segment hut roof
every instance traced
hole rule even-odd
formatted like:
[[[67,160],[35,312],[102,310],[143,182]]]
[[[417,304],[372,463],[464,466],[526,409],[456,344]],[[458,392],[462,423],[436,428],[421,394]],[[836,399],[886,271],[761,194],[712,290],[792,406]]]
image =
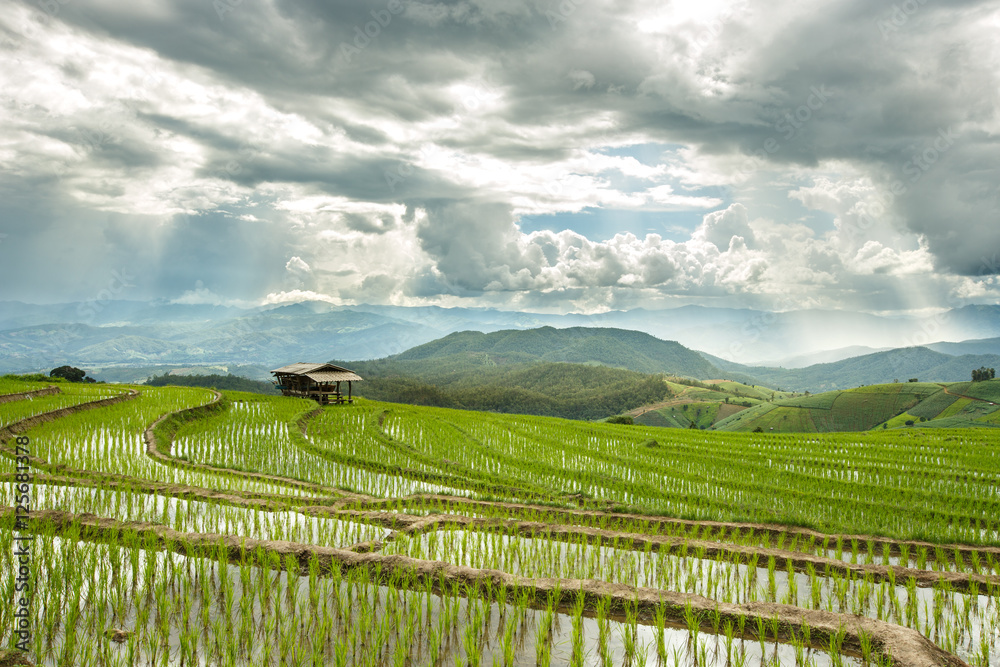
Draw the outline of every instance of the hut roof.
[[[316,382],[324,383],[342,381],[362,381],[363,379],[352,371],[332,364],[320,364],[299,362],[281,367],[270,372],[277,375],[298,375],[307,377]]]

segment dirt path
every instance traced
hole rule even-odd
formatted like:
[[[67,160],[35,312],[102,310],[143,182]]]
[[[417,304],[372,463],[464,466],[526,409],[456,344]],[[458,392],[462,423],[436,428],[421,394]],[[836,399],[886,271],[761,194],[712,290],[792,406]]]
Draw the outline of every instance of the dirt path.
[[[990,401],[987,399],[983,399],[975,397],[962,394],[958,394],[950,392],[946,386],[942,384],[941,386],[945,394],[959,397],[974,401],[989,403],[990,405],[994,405],[996,401]]]
[[[266,511],[293,511],[301,507],[322,507],[345,500],[342,496],[327,497],[319,496],[295,496],[238,490],[218,490],[202,487],[156,481],[118,474],[69,468],[59,465],[52,465],[43,459],[30,456],[32,468],[47,470],[51,469],[63,474],[33,474],[33,483],[56,486],[106,489],[110,488],[125,489],[133,492],[205,502],[210,502]],[[0,475],[0,480],[14,482],[14,473]]]
[[[460,528],[475,530],[497,530],[509,535],[546,538],[565,542],[583,539],[589,543],[606,546],[614,542],[623,550],[644,551],[648,545],[653,550],[664,553],[694,555],[700,550],[705,557],[713,558],[717,555],[746,563],[755,555],[763,564],[772,556],[778,568],[785,569],[790,564],[795,571],[808,572],[810,564],[817,572],[831,571],[843,575],[867,576],[876,581],[904,582],[911,576],[918,587],[928,588],[947,583],[955,590],[967,592],[975,585],[981,591],[991,586],[1000,591],[1000,577],[964,573],[936,572],[897,566],[849,563],[841,560],[775,548],[735,545],[711,541],[616,530],[496,517],[471,517],[463,515],[413,515],[402,512],[337,508],[343,498],[303,498],[235,491],[216,491],[198,487],[140,480],[135,478],[115,479],[110,475],[94,479],[39,474],[34,483],[59,486],[88,487],[127,486],[134,492],[269,511],[293,511],[304,515],[376,525],[396,531],[379,542],[361,545],[368,551],[379,551],[383,543],[408,535]],[[1000,560],[1000,548],[984,547],[976,550],[980,557],[989,552]],[[914,546],[921,544],[931,548],[936,546],[924,543],[908,543]],[[13,474],[0,477],[13,479]]]
[[[800,637],[804,625],[808,625],[815,648],[825,648],[831,636],[843,635],[845,652],[858,654],[861,649],[863,635],[871,638],[872,646],[899,667],[968,667],[962,660],[938,648],[917,631],[868,618],[771,603],[730,604],[691,594],[589,580],[553,578],[532,579],[494,570],[456,566],[440,562],[279,541],[254,540],[238,536],[207,533],[182,533],[157,524],[120,521],[45,509],[30,516],[29,531],[60,534],[78,527],[81,539],[92,541],[120,540],[124,533],[136,535],[144,545],[155,543],[158,549],[169,549],[187,556],[215,557],[222,547],[232,562],[250,562],[263,567],[271,566],[270,554],[277,554],[283,567],[286,556],[292,556],[303,569],[315,561],[324,575],[339,567],[341,571],[363,568],[370,572],[374,581],[408,585],[416,590],[449,590],[457,583],[460,589],[470,584],[489,582],[491,586],[477,586],[478,593],[491,596],[501,588],[508,592],[528,592],[536,608],[546,608],[550,596],[558,596],[563,610],[580,595],[591,614],[598,603],[606,601],[619,613],[632,609],[643,624],[654,624],[656,611],[662,608],[671,622],[682,625],[688,607],[700,616],[702,631],[711,632],[711,616],[717,615],[721,623],[728,621],[745,628],[744,638],[751,639],[758,619],[769,624],[777,620],[780,639],[790,639],[790,630]],[[0,521],[13,522],[14,508],[0,508]]]
[[[545,506],[497,501],[487,501],[431,494],[419,494],[402,498],[373,500],[360,503],[341,502],[334,505],[339,508],[363,510],[399,506],[417,506],[427,502],[432,510],[442,507],[454,509],[469,508],[502,509],[510,516],[542,516],[555,522],[561,519],[571,524],[588,523],[609,526],[630,526],[643,525],[654,529],[658,526],[682,527],[686,529],[698,529],[711,528],[716,532],[724,529],[727,533],[752,531],[757,535],[764,535],[775,541],[780,537],[806,539],[814,538],[819,544],[828,539],[832,549],[839,538],[847,547],[856,540],[861,548],[870,542],[877,547],[889,547],[891,555],[901,555],[900,546],[907,546],[913,555],[921,548],[928,549],[928,560],[935,560],[935,549],[941,549],[949,562],[953,562],[955,551],[967,559],[974,553],[981,555],[988,553],[1000,560],[1000,547],[962,544],[940,544],[914,540],[902,540],[880,536],[825,533],[802,527],[748,522],[728,522],[705,520],[687,520],[670,517]]]

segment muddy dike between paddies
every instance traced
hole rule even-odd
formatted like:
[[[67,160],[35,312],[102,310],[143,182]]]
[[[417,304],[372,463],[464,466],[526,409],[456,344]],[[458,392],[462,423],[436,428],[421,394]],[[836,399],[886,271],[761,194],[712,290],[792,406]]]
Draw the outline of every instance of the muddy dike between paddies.
[[[827,646],[831,638],[840,638],[841,653],[871,658],[873,652],[889,660],[889,664],[914,667],[959,667],[967,663],[940,649],[915,630],[867,618],[772,603],[732,604],[710,600],[700,596],[591,580],[546,578],[531,579],[493,570],[471,568],[395,555],[368,553],[279,541],[266,541],[208,533],[181,533],[155,523],[129,522],[52,510],[32,512],[28,531],[55,534],[71,534],[84,541],[120,541],[125,535],[140,539],[147,548],[171,551],[188,557],[224,554],[232,563],[252,563],[263,568],[293,562],[306,571],[315,567],[319,573],[360,569],[368,571],[374,581],[408,582],[409,586],[448,589],[457,584],[483,591],[510,591],[527,593],[533,604],[544,608],[554,596],[557,606],[569,606],[574,599],[581,601],[585,610],[592,612],[600,605],[607,605],[613,613],[634,614],[639,623],[652,624],[659,615],[674,623],[685,626],[693,613],[703,631],[709,631],[711,615],[745,629],[745,638],[755,638],[756,627],[774,627],[777,640],[802,636],[804,627],[815,647]],[[0,524],[6,529],[13,525],[14,508],[0,508]]]

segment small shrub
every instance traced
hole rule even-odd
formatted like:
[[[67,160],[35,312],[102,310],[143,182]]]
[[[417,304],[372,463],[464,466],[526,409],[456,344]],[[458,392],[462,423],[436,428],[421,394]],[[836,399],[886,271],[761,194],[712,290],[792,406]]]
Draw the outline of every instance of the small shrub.
[[[610,417],[606,420],[606,423],[615,424],[623,424],[630,425],[634,424],[633,418],[629,415],[618,415]]]

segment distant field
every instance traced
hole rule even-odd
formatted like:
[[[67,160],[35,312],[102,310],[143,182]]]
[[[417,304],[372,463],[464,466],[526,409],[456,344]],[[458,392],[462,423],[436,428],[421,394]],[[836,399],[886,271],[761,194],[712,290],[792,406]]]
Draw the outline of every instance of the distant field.
[[[1000,402],[1000,383],[994,381],[992,382],[983,382],[969,383],[968,387],[960,393],[969,396],[993,402]]]
[[[738,382],[726,380],[713,380],[708,383],[736,396],[762,400],[778,399],[793,395],[791,393],[778,391],[759,385],[749,385]]]
[[[821,394],[785,399],[776,402],[777,406],[788,407],[829,410],[832,409],[834,402],[840,394],[839,392],[826,392]]]
[[[960,398],[957,396],[941,391],[930,396],[922,401],[917,405],[910,409],[910,413],[918,418],[923,417],[927,419],[932,419],[937,417]]]
[[[916,426],[940,419],[954,419],[949,424],[960,423],[966,426],[987,425],[1000,418],[993,416],[1000,406],[992,406],[986,401],[960,397],[945,392],[945,386],[934,383],[906,383],[866,386],[848,390],[782,399],[763,406],[758,406],[716,423],[714,429],[729,431],[752,431],[758,428],[770,432],[834,432],[863,431],[878,428],[907,427],[906,422],[911,420]],[[973,391],[984,397],[1000,395],[1000,380],[974,384],[981,385],[973,388],[971,382],[948,385],[948,392]]]

